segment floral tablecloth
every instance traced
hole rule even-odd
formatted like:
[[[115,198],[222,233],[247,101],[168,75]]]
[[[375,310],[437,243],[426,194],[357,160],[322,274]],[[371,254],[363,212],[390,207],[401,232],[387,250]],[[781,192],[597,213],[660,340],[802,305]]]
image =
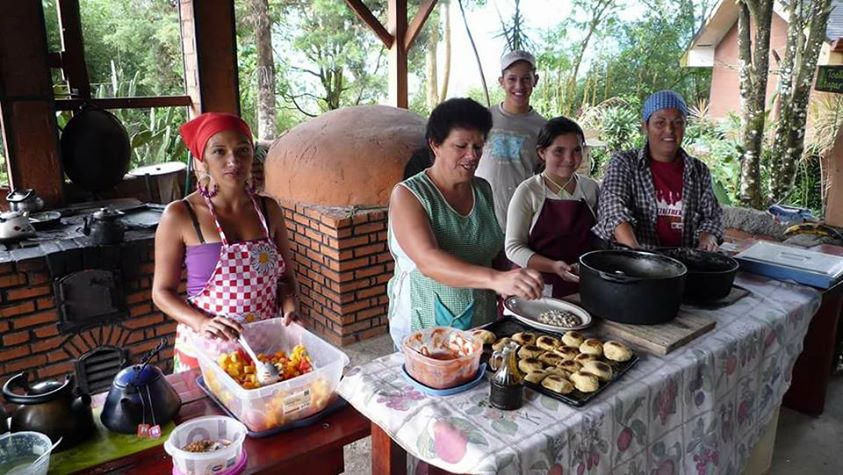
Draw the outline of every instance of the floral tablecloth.
[[[753,293],[725,308],[714,310],[682,308],[718,321],[714,330],[668,355],[658,356],[638,352],[642,359],[630,371],[583,408],[574,408],[527,389],[525,405],[517,411],[499,411],[488,404],[488,383],[451,397],[431,397],[416,391],[402,376],[403,355],[395,353],[351,369],[339,385],[339,393],[413,456],[454,473],[557,474],[739,474],[788,387],[791,373],[809,324],[820,303],[820,293],[809,288],[742,273],[736,282]]]

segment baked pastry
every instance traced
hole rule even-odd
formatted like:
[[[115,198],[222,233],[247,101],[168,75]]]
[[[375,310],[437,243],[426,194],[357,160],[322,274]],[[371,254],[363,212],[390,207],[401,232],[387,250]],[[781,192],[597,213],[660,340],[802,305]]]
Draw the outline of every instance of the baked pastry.
[[[551,374],[546,376],[541,382],[542,386],[550,390],[560,394],[567,394],[573,391],[574,387],[570,381],[560,376],[555,375]]]
[[[524,377],[524,380],[530,383],[537,384],[541,383],[542,380],[546,377],[548,373],[543,370],[536,370],[528,372]]]
[[[496,338],[495,334],[490,331],[483,329],[479,329],[472,331],[472,337],[478,339],[482,341],[484,345],[490,345],[496,342]]]
[[[632,351],[625,345],[619,342],[610,340],[603,344],[603,349],[605,357],[610,360],[620,362],[625,362],[632,358]]]
[[[567,361],[574,360],[579,354],[578,348],[567,346],[562,346],[552,351],[556,354],[560,355],[563,359]]]
[[[558,365],[557,366],[562,369],[573,373],[578,371],[582,368],[581,364],[573,360],[568,360],[570,361],[565,361]]]
[[[543,368],[543,364],[536,358],[527,358],[521,359],[518,363],[518,367],[522,372],[527,373],[534,371],[541,371]]]
[[[553,337],[546,335],[540,335],[536,340],[535,345],[545,350],[549,351],[553,350],[561,345],[560,341]]]
[[[562,343],[567,346],[578,347],[582,344],[585,339],[581,333],[574,331],[569,331],[564,334],[562,338]]]
[[[534,345],[530,344],[525,344],[519,349],[517,354],[520,359],[529,358],[536,358],[546,352],[538,347]]]
[[[538,359],[543,363],[549,366],[556,366],[566,361],[563,357],[559,355],[552,352],[548,352],[539,356]]]
[[[508,344],[513,341],[512,339],[508,337],[504,337],[496,341],[492,346],[493,350],[495,351],[499,351],[503,349]]]
[[[576,361],[581,364],[584,364],[589,361],[599,361],[599,357],[593,354],[581,353],[579,353],[574,359],[574,361]]]
[[[512,339],[521,345],[531,345],[535,343],[536,339],[536,334],[529,332],[519,332],[512,335]]]
[[[553,374],[568,379],[571,374],[571,372],[563,369],[557,366],[551,366],[544,369],[545,374],[549,375]]]
[[[589,338],[582,343],[579,348],[580,352],[586,354],[591,354],[600,357],[603,355],[603,346],[601,341],[593,338]]]
[[[584,393],[588,393],[596,391],[599,387],[599,380],[597,376],[587,372],[575,372],[570,376],[570,380],[576,389]]]
[[[602,361],[590,361],[583,363],[581,371],[596,375],[600,381],[605,382],[611,380],[613,373],[612,368],[606,363]]]

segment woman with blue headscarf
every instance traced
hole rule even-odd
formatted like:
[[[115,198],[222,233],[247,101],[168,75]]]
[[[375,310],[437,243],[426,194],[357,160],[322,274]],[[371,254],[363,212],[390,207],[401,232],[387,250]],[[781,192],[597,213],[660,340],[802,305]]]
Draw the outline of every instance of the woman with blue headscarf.
[[[683,98],[674,91],[664,90],[653,94],[643,103],[642,128],[646,135],[644,148],[616,154],[607,166],[599,198],[598,221],[593,230],[603,240],[637,248],[672,247],[686,247],[716,250],[723,235],[722,211],[714,195],[710,172],[703,162],[687,154],[681,147],[686,125],[687,107]]]

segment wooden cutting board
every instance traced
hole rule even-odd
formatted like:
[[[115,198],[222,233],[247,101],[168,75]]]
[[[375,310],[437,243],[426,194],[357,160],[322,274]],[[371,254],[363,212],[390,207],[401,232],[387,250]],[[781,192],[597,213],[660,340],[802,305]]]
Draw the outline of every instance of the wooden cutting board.
[[[619,339],[652,353],[663,355],[667,354],[710,331],[715,327],[716,322],[712,319],[700,316],[681,308],[679,314],[675,319],[668,323],[656,325],[631,325],[595,318],[595,325],[590,328],[600,334]],[[579,293],[564,298],[579,305]]]

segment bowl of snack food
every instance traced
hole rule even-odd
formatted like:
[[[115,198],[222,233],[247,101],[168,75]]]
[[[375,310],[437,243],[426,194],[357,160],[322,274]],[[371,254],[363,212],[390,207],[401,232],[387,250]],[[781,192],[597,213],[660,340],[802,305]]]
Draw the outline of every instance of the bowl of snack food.
[[[174,472],[186,475],[225,474],[234,473],[245,455],[242,448],[247,432],[246,426],[240,422],[230,417],[220,416],[207,416],[194,419],[179,425],[173,430],[164,445],[165,451],[173,458]]]
[[[589,327],[592,323],[592,316],[582,308],[572,303],[563,300],[547,297],[531,300],[524,299],[517,297],[509,297],[504,302],[504,307],[517,319],[528,325],[541,330],[559,333],[563,331],[580,330]]]
[[[405,358],[405,365],[407,373],[420,383],[435,389],[446,389],[461,385],[473,379],[477,374],[483,347],[483,342],[478,338],[474,338],[471,333],[448,327],[435,327],[414,332],[404,339],[402,347]]]

